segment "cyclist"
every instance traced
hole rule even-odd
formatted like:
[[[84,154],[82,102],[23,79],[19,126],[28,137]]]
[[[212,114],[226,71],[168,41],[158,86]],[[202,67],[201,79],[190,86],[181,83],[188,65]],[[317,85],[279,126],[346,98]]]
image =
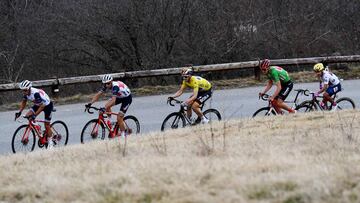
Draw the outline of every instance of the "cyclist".
[[[23,99],[20,105],[20,109],[19,112],[15,113],[15,120],[19,117],[26,106],[27,101],[29,100],[33,102],[34,104],[26,114],[26,117],[33,120],[43,111],[44,111],[45,117],[45,123],[44,121],[45,128],[45,132],[48,138],[48,149],[52,148],[54,144],[52,140],[52,132],[50,128],[50,124],[52,115],[53,107],[53,103],[50,99],[48,95],[41,89],[39,89],[32,87],[32,82],[28,81],[29,80],[25,80],[20,83],[19,84],[19,88],[22,90],[23,94]]]
[[[100,96],[104,95],[107,91],[107,90],[111,90],[112,92],[112,97],[106,102],[105,107],[101,108],[101,112],[99,113],[107,112],[111,112],[111,107],[115,105],[121,104],[120,110],[117,117],[117,122],[120,129],[120,136],[125,138],[126,134],[125,133],[126,129],[124,121],[124,117],[129,107],[132,102],[132,97],[131,92],[127,85],[120,81],[113,81],[113,77],[111,75],[107,74],[103,76],[102,80],[103,86],[99,92],[92,98],[91,102],[85,105],[86,109],[87,108],[91,107],[92,104],[99,100]]]
[[[201,123],[208,123],[209,121],[203,114],[200,107],[206,100],[212,96],[212,86],[210,82],[203,78],[199,76],[194,76],[192,67],[186,67],[181,71],[182,79],[182,84],[180,88],[175,94],[168,98],[169,99],[175,98],[181,96],[186,88],[188,87],[193,89],[193,94],[186,101],[182,103],[183,106],[188,107],[187,110],[187,115],[190,120],[192,115],[192,110],[197,114],[200,119],[201,117]]]
[[[272,86],[275,85],[276,89],[272,96],[271,95],[269,99],[275,109],[278,113],[282,114],[281,108],[282,109],[286,110],[290,113],[294,113],[297,112],[284,103],[285,99],[287,98],[293,87],[293,83],[290,78],[287,71],[286,71],[282,68],[278,66],[270,66],[270,61],[269,59],[265,59],[260,62],[260,68],[262,72],[262,73],[266,74],[269,80],[268,81],[267,85],[264,90],[264,91],[259,93],[259,96],[262,96],[271,89]]]
[[[337,108],[337,104],[333,99],[331,96],[341,91],[341,84],[339,78],[333,73],[326,69],[323,63],[316,63],[313,68],[317,76],[320,80],[320,89],[315,95],[315,96],[319,96],[322,92],[323,94],[323,99],[322,104],[321,102],[322,107],[326,108],[326,105],[325,105],[328,101],[332,104],[332,108],[330,108],[334,110]]]

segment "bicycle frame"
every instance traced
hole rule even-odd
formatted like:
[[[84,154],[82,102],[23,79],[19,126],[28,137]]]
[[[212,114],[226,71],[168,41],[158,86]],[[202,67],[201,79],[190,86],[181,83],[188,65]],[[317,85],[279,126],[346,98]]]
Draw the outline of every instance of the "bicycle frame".
[[[47,141],[47,137],[43,135],[42,137],[41,134],[40,130],[35,127],[35,123],[37,122],[41,123],[45,123],[47,121],[41,120],[28,120],[29,122],[24,134],[22,137],[22,142],[24,142],[28,140],[30,131],[33,130],[35,131],[36,136],[40,139],[42,144],[45,144]]]
[[[180,105],[180,108],[178,112],[179,113],[185,118],[186,124],[184,125],[193,125],[198,124],[198,123],[197,119],[193,124],[192,122],[188,117],[186,113],[186,111],[184,107],[185,106]],[[175,103],[180,104],[182,103],[182,101],[175,99],[173,99],[167,102],[172,106],[174,106],[174,104],[172,104],[172,101],[175,101]],[[201,112],[203,108],[204,106],[204,102],[209,99],[206,99],[200,106]],[[192,108],[190,107],[189,107],[187,108]]]

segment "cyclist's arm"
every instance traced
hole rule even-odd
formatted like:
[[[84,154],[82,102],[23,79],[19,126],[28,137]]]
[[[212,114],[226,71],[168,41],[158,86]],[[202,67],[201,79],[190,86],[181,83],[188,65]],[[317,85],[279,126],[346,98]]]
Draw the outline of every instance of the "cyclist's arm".
[[[22,112],[26,106],[27,100],[23,100],[20,104],[20,107],[19,112]]]
[[[171,97],[175,98],[181,96],[183,93],[186,87],[185,85],[181,85],[180,89],[172,96]]]
[[[269,80],[267,85],[262,93],[264,94],[268,92],[271,88],[273,84],[272,80]]]
[[[279,92],[280,93],[282,86],[281,87],[281,82],[279,81],[275,83],[276,87],[276,89],[272,97],[272,98],[276,98],[274,97],[278,96]]]
[[[322,90],[321,88],[318,92],[318,94],[325,92],[329,86],[328,84],[324,84],[322,88]]]
[[[92,104],[99,100],[100,96],[101,96],[105,93],[101,91],[100,91],[95,95],[94,96],[91,101],[90,103]]]

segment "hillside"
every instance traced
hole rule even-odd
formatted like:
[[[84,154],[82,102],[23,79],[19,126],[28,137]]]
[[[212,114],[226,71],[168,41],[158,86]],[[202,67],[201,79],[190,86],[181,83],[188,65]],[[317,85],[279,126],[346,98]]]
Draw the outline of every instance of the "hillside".
[[[50,151],[40,150],[32,153],[0,156],[0,202],[156,202],[293,202],[359,202],[360,187],[359,183],[360,177],[359,132],[359,111],[349,111],[347,112],[302,114],[255,119],[235,120],[159,133],[128,137],[127,141],[118,139],[81,145],[74,145]]]

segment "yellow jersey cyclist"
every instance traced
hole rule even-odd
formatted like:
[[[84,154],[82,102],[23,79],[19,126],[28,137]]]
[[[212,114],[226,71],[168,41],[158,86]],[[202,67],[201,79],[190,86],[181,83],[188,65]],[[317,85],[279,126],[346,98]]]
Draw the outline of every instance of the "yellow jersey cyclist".
[[[34,104],[26,114],[25,116],[33,120],[43,111],[45,115],[45,121],[44,123],[45,127],[45,131],[48,138],[48,149],[52,148],[54,144],[52,140],[52,132],[50,126],[53,108],[53,103],[50,99],[48,95],[41,89],[39,89],[32,87],[32,82],[26,80],[19,83],[19,87],[22,91],[23,95],[23,99],[20,105],[20,109],[19,112],[15,113],[15,119],[17,119],[21,114],[25,107],[26,107],[27,101],[32,101]]]
[[[265,59],[260,62],[260,67],[261,71],[269,78],[267,85],[264,90],[264,91],[259,93],[259,97],[263,95],[270,90],[273,85],[275,85],[276,89],[272,96],[269,99],[274,107],[278,113],[282,113],[281,109],[287,110],[289,113],[293,113],[297,112],[284,103],[285,99],[287,98],[293,87],[293,83],[287,71],[282,68],[278,66],[270,66],[270,61],[269,59]]]
[[[182,84],[180,88],[175,94],[170,97],[169,98],[169,99],[174,98],[181,96],[186,88],[188,87],[193,89],[193,94],[181,105],[186,106],[187,106],[187,115],[190,120],[193,120],[191,119],[192,113],[192,109],[201,119],[201,123],[208,123],[209,121],[203,114],[200,107],[202,104],[212,96],[212,86],[210,82],[203,78],[199,76],[194,76],[193,74],[193,70],[190,66],[189,68],[185,68],[181,71],[182,79]]]
[[[333,100],[332,96],[342,90],[340,81],[338,77],[333,73],[326,69],[322,63],[318,63],[314,65],[313,69],[317,76],[320,80],[320,89],[315,95],[315,96],[319,96],[322,92],[323,94],[323,100],[321,104],[323,108],[327,106],[325,105],[328,101],[332,104],[332,108],[331,109],[335,110],[337,107],[337,103]]]
[[[115,105],[121,104],[120,110],[117,117],[117,122],[119,126],[120,130],[120,134],[121,138],[126,136],[125,131],[126,131],[126,127],[123,119],[124,119],[125,114],[127,111],[132,102],[132,97],[131,92],[127,85],[120,81],[113,81],[113,77],[111,75],[107,74],[103,76],[102,80],[103,86],[99,92],[94,96],[90,103],[86,104],[85,107],[87,108],[91,107],[92,104],[99,100],[100,96],[104,95],[110,89],[112,93],[112,97],[106,103],[104,108],[101,108],[101,112],[99,113],[107,112],[111,112],[111,107]]]

